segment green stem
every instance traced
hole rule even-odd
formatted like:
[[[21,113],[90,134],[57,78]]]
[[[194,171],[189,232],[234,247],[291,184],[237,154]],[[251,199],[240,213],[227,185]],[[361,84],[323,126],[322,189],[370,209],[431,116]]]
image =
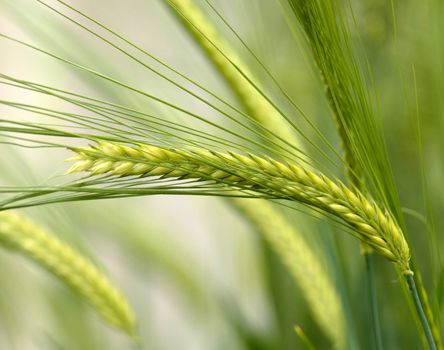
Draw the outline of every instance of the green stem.
[[[417,313],[424,331],[427,341],[430,350],[436,350],[437,348],[433,337],[432,332],[419,297],[415,282],[415,281],[412,275],[406,275],[405,277],[411,293]]]
[[[437,346],[438,350],[443,350],[441,340],[440,331],[435,322],[433,313],[431,309],[427,294],[424,287],[420,273],[416,267],[416,265],[412,259],[412,270],[414,273],[414,278],[418,292],[420,300],[422,305],[429,324],[431,328],[435,343]]]
[[[375,286],[374,281],[374,260],[372,252],[364,253],[365,260],[367,273],[367,281],[369,302],[370,308],[371,320],[374,342],[374,348],[377,350],[382,350],[383,348],[382,336],[380,324],[379,319],[379,314],[377,300],[377,295]]]

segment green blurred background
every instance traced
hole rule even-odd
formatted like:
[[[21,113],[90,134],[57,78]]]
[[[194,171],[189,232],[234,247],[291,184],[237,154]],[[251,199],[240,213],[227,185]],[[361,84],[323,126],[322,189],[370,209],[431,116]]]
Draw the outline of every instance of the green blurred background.
[[[316,324],[297,286],[274,252],[270,250],[246,219],[223,199],[205,197],[155,196],[146,198],[116,199],[97,202],[66,203],[21,210],[83,252],[104,269],[122,290],[135,310],[144,349],[304,349],[292,327],[299,325],[319,349],[327,349],[331,346]],[[356,39],[367,56],[374,80],[370,89],[376,93],[390,157],[411,237],[411,243],[432,302],[439,310],[444,276],[439,258],[443,243],[439,233],[443,223],[442,211],[444,98],[443,93],[444,6],[441,1],[403,1],[361,0],[352,2],[356,23]],[[22,257],[0,249],[0,349],[130,349],[135,345],[123,334],[107,326],[74,294],[59,282]],[[340,142],[319,82],[296,23],[278,1],[211,1],[220,12],[333,145],[340,151]],[[204,114],[222,123],[204,106],[121,55],[35,1],[23,0],[0,0],[0,31],[25,40]],[[76,6],[138,44],[232,103],[237,103],[229,89],[163,1],[82,1]],[[310,228],[304,234],[334,278],[343,299],[349,322],[350,337],[356,349],[373,349],[368,335],[369,319],[363,261],[359,253],[359,243],[325,218],[310,218]],[[184,118],[135,94],[95,80],[79,71],[2,39],[0,43],[0,72],[114,101],[175,120]],[[386,349],[418,349],[422,343],[394,268],[382,258],[376,257],[375,262],[379,308]],[[65,172],[68,152],[21,149],[1,145],[0,154],[0,184],[13,186],[39,183]],[[196,1],[214,22],[221,33],[263,82],[270,96],[279,99],[279,94],[253,58],[203,1]],[[59,108],[58,103],[0,85],[0,98],[26,101]],[[19,112],[0,105],[0,117],[15,119]],[[278,208],[291,221],[293,210]],[[282,108],[292,115],[292,109],[282,100]],[[305,131],[309,139],[314,131],[307,127]]]

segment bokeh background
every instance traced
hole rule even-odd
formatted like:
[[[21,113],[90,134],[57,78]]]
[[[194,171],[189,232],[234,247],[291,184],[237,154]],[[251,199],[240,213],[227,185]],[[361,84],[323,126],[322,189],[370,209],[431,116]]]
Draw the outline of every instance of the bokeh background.
[[[310,313],[298,287],[278,258],[244,217],[223,198],[172,196],[149,197],[59,204],[20,210],[80,250],[101,267],[122,290],[135,310],[144,349],[299,349],[304,347],[292,329],[297,324],[322,349],[331,347]],[[440,1],[401,1],[361,0],[352,2],[356,20],[354,33],[368,59],[374,81],[370,88],[377,96],[379,115],[383,124],[390,158],[418,263],[433,303],[439,303],[442,280],[436,253],[441,251],[442,210],[444,101],[443,40],[444,10]],[[24,258],[0,249],[0,349],[131,349],[134,345],[126,335],[108,326],[77,296],[57,280]],[[210,1],[273,74],[284,89],[298,104],[339,152],[340,143],[319,81],[296,21],[281,1]],[[24,0],[0,0],[0,31],[26,41],[202,114],[219,123],[226,123],[210,109],[144,69],[36,1]],[[75,1],[75,6],[131,40],[234,104],[238,101],[163,0],[87,1]],[[321,261],[334,277],[343,298],[351,334],[357,349],[371,349],[366,337],[370,321],[365,292],[364,264],[359,252],[359,243],[326,218],[309,216],[310,229],[301,229]],[[25,47],[0,39],[0,71],[5,74],[124,104],[171,120],[188,121],[173,111],[134,93],[123,90]],[[377,286],[384,340],[388,349],[418,349],[421,344],[414,320],[394,269],[382,258],[376,258]],[[24,149],[1,144],[0,149],[0,184],[14,186],[41,183],[62,175],[70,166],[62,161],[69,156],[68,152]],[[299,118],[278,93],[256,61],[204,1],[196,1],[226,39],[263,82],[270,97],[275,98],[289,115]],[[53,108],[66,108],[61,102],[0,84],[1,100],[24,101]],[[0,118],[32,118],[24,112],[0,105]],[[278,209],[298,227],[291,208]],[[315,138],[313,130],[302,124],[308,138]],[[432,239],[426,238],[428,230],[435,232]],[[55,1],[48,4],[61,8]]]

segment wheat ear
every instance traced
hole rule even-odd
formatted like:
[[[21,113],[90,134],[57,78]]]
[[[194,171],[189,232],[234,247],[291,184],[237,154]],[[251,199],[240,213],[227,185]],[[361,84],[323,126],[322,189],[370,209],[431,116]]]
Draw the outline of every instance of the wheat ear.
[[[308,304],[313,311],[319,324],[333,341],[336,349],[344,349],[346,341],[344,337],[346,333],[346,323],[342,311],[341,301],[333,282],[330,276],[302,235],[293,228],[284,218],[267,200],[255,200],[235,199],[236,203],[267,240],[271,246],[279,255],[290,272],[298,283]]]
[[[104,274],[82,255],[54,236],[24,217],[12,212],[0,212],[0,243],[11,250],[22,254],[35,262],[57,277],[77,294],[81,295],[109,323],[133,336],[135,335],[135,322],[134,315],[125,298],[113,285]]]
[[[335,182],[325,176],[304,168],[296,164],[289,164],[251,154],[243,155],[232,152],[218,152],[201,149],[183,150],[171,149],[145,144],[130,146],[105,142],[98,145],[71,149],[78,154],[69,160],[76,161],[69,172],[77,172],[86,171],[93,175],[104,174],[124,176],[138,175],[149,176],[160,176],[166,178],[191,178],[219,183],[238,189],[262,193],[278,198],[299,201],[334,215],[352,227],[360,240],[369,245],[377,252],[398,265],[404,274],[411,274],[409,263],[410,255],[409,248],[402,232],[392,215],[386,210],[380,208],[376,203],[359,192],[350,189],[340,182]]]

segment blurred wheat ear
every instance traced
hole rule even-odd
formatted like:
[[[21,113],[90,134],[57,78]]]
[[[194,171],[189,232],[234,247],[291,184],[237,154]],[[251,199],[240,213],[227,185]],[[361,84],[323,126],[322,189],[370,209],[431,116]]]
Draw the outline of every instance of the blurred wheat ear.
[[[105,275],[87,259],[68,245],[52,235],[23,216],[9,211],[0,213],[0,243],[11,251],[19,253],[33,261],[38,265],[57,277],[60,281],[71,288],[73,292],[83,298],[110,324],[135,337],[136,333],[134,314],[125,298]]]
[[[346,349],[346,322],[342,302],[334,285],[332,277],[321,263],[319,258],[301,234],[273,208],[272,204],[264,200],[235,200],[236,204],[251,221],[259,232],[263,235],[282,260],[284,264],[303,292],[304,296],[313,312],[316,320],[333,342],[336,349]],[[335,327],[330,326],[335,323]]]

